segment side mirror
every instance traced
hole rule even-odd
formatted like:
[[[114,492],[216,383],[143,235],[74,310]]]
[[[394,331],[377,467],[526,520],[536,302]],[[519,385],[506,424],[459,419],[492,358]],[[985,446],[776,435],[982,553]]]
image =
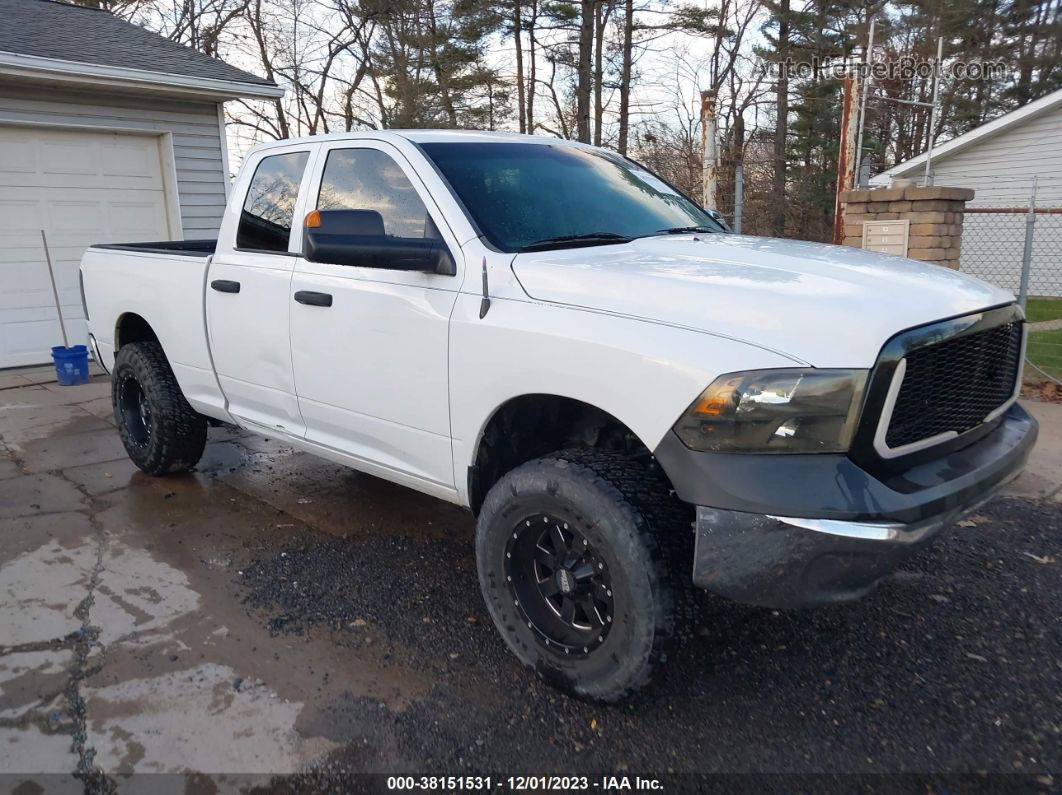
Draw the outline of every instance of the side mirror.
[[[704,208],[703,210],[727,232],[731,232],[733,231],[729,224],[726,221],[723,215],[716,210],[711,208]]]
[[[371,210],[314,210],[305,218],[303,254],[308,261],[321,263],[434,273],[442,275],[456,275],[454,260],[443,241],[429,238],[397,238],[386,234],[382,217],[378,212]]]

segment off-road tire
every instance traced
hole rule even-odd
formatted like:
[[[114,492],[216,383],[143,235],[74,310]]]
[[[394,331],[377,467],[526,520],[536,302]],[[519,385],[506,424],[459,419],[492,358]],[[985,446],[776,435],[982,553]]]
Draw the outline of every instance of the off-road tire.
[[[145,473],[155,476],[186,471],[195,466],[203,454],[207,431],[207,420],[191,408],[183,394],[161,347],[157,342],[138,342],[121,346],[115,359],[112,378],[112,402],[116,424],[129,458]],[[140,389],[149,410],[149,419],[145,426],[148,432],[138,440],[136,419],[123,409],[122,398],[126,389],[131,390]]]
[[[678,500],[656,465],[615,452],[590,447],[560,451],[527,463],[507,473],[489,490],[476,522],[476,554],[481,588],[491,617],[510,649],[545,682],[583,700],[616,702],[646,684],[678,642],[685,639],[693,629],[694,607],[691,573],[693,535],[691,507]],[[512,588],[506,561],[524,517],[545,514],[560,517],[591,544],[606,564],[612,585],[614,616],[607,633],[590,653],[574,656],[543,640],[543,634],[532,628]]]

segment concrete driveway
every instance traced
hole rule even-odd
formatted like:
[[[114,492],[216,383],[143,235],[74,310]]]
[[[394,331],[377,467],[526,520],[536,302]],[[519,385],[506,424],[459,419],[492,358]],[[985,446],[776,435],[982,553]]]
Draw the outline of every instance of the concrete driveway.
[[[666,677],[624,705],[604,709],[558,696],[519,667],[493,631],[478,595],[467,512],[242,432],[213,428],[205,457],[195,474],[159,479],[141,475],[126,458],[112,423],[107,379],[70,389],[53,385],[48,370],[0,372],[0,788],[14,790],[32,778],[50,790],[107,791],[143,780],[127,774],[238,774],[216,779],[238,790],[293,772],[312,789],[363,772],[672,775],[674,785],[691,784],[688,773],[1022,773],[1042,788],[1062,766],[1062,577],[1062,404],[1029,403],[1042,424],[1042,440],[1029,471],[1015,486],[857,605],[794,613],[748,608],[704,596],[696,639],[674,659]],[[191,779],[160,777],[145,791],[182,790]]]

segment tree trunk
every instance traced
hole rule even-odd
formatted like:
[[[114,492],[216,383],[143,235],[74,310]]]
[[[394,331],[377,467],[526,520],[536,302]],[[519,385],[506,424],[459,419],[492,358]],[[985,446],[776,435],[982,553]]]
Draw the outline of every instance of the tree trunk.
[[[779,27],[777,43],[777,54],[779,61],[779,73],[776,85],[776,121],[773,151],[774,167],[772,191],[773,195],[771,228],[773,236],[784,237],[785,229],[786,193],[786,149],[788,133],[788,101],[789,83],[786,68],[789,45],[789,20],[790,0],[781,0],[779,7]]]
[[[266,35],[262,19],[261,0],[256,0],[253,11],[248,8],[248,22],[258,47],[260,59],[265,75],[269,80],[276,81],[269,49],[266,42]],[[273,104],[281,139],[291,137],[286,112],[280,99],[274,99]]]
[[[538,0],[531,0],[530,4],[531,12],[528,29],[529,41],[529,72],[527,96],[526,100],[527,106],[527,115],[526,130],[528,134],[533,134],[535,130],[534,107],[537,74],[536,61],[536,31],[538,15]]]
[[[449,77],[440,62],[438,48],[446,41],[438,34],[434,2],[430,0],[427,5],[431,38],[430,53],[430,60],[440,93],[444,109],[450,128],[455,128],[459,125],[449,86]]]
[[[630,91],[633,53],[633,0],[625,0],[625,12],[623,36],[620,93],[618,151],[625,156],[628,148]]]
[[[521,7],[520,0],[514,0],[513,7],[513,24],[516,58],[516,74],[518,107],[519,133],[527,133],[524,74],[523,64]]]
[[[593,85],[594,107],[593,134],[593,142],[595,146],[601,146],[603,122],[603,64],[604,34],[609,14],[607,12],[606,0],[597,0],[595,11],[595,39]]]
[[[578,45],[578,58],[576,100],[576,124],[577,140],[586,143],[591,142],[590,118],[593,36],[596,0],[581,0],[581,18]]]

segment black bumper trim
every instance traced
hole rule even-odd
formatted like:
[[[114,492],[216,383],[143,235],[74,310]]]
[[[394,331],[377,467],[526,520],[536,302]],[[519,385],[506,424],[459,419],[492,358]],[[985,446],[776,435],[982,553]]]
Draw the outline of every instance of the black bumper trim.
[[[771,607],[806,607],[852,601],[868,593],[908,555],[930,542],[939,531],[982,504],[1022,470],[1038,434],[1037,422],[1015,403],[992,432],[965,447],[879,480],[845,456],[832,455],[745,455],[700,453],[688,450],[673,433],[654,452],[680,498],[698,506],[693,581],[698,586],[742,602]]]
[[[672,431],[668,433],[653,452],[681,499],[692,504],[724,510],[777,516],[860,521],[894,521],[908,524],[923,521],[970,503],[1016,474],[1024,465],[1038,434],[1038,424],[1019,404],[1012,405],[992,432],[967,446],[879,480],[846,456],[826,454],[745,454],[696,452],[688,449]]]

